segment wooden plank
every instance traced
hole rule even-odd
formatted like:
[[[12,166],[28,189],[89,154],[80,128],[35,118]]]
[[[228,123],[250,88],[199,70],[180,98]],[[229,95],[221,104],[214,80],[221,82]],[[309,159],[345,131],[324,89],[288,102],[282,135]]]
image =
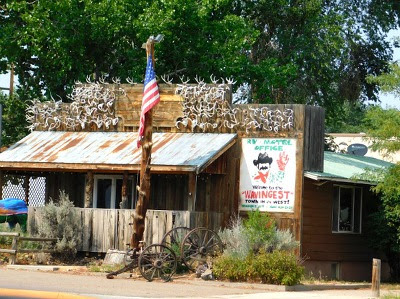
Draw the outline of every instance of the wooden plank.
[[[56,238],[49,238],[33,237],[19,237],[19,240],[22,241],[29,241],[46,242],[56,242],[59,240]]]
[[[83,225],[82,228],[82,237],[83,235],[82,242],[82,250],[85,251],[96,251],[92,248],[93,244],[93,209],[85,208],[87,209],[81,209],[81,220]]]
[[[53,253],[57,251],[53,249],[18,249],[18,253]]]
[[[0,253],[6,253],[15,255],[17,251],[18,250],[12,249],[6,249],[0,248]]]
[[[44,171],[54,171],[58,172],[67,170],[70,171],[85,172],[91,170],[98,172],[113,173],[120,173],[126,170],[130,172],[136,172],[140,169],[139,165],[133,164],[92,164],[70,163],[58,163],[50,162],[46,163],[28,162],[8,162],[2,161],[1,166],[3,170],[23,171],[27,169],[40,169]],[[193,172],[196,170],[196,166],[188,166],[184,165],[180,166],[174,166],[152,165],[151,170],[152,173],[163,173],[167,172],[172,173],[184,173]]]
[[[0,232],[0,236],[9,237],[19,237],[20,234],[16,232]]]

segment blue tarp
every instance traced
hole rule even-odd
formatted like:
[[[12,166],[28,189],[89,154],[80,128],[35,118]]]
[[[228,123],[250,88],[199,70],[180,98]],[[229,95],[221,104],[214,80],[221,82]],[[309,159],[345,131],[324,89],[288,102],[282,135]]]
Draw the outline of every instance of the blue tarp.
[[[0,215],[5,216],[22,214],[26,214],[28,213],[28,209],[26,204],[23,200],[16,198],[6,198],[1,200],[0,201]]]

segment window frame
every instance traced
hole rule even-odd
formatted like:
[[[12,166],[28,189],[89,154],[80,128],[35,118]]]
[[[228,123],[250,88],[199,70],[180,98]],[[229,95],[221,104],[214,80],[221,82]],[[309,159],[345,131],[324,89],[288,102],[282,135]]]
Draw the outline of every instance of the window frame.
[[[338,188],[338,198],[335,198],[335,192],[333,194],[332,211],[332,215],[331,232],[335,234],[362,234],[362,218],[363,196],[363,188],[358,186],[341,185],[335,184],[333,187],[335,191],[335,188]],[[340,209],[341,189],[352,189],[352,222],[351,227],[352,227],[351,231],[340,230]],[[356,189],[359,189],[360,193],[359,194],[359,209],[358,213],[359,221],[359,227],[358,231],[355,231],[355,216],[357,212],[355,207],[357,198],[356,193]],[[335,206],[335,202],[337,199],[337,209],[336,213],[337,217],[335,218],[334,210]],[[334,230],[334,222],[337,221],[336,226],[337,224],[337,230]]]
[[[110,179],[111,181],[111,197],[110,208],[108,209],[121,209],[118,207],[116,207],[116,195],[117,180],[119,179],[123,180],[123,175],[110,175],[101,174],[97,175],[94,175],[93,178],[93,199],[92,197],[93,204],[93,208],[103,209],[105,208],[99,208],[97,207],[98,201],[97,203],[98,195],[98,180],[101,179]],[[128,176],[128,185],[131,179],[132,183],[131,207],[128,207],[128,209],[134,209],[135,201],[135,197],[134,186],[135,182],[134,180],[134,176]]]

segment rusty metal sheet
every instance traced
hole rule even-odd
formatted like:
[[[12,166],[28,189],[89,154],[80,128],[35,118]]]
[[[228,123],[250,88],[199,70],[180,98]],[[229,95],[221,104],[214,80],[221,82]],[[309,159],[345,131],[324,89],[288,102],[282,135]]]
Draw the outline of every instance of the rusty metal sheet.
[[[83,164],[82,170],[87,164],[94,165],[140,165],[141,149],[136,148],[137,132],[59,132],[35,131],[30,134],[0,154],[0,167],[11,162],[18,163],[37,163],[54,164],[54,168],[58,164]],[[236,138],[236,134],[190,133],[153,133],[152,165],[169,166],[192,166],[198,169],[232,144]]]

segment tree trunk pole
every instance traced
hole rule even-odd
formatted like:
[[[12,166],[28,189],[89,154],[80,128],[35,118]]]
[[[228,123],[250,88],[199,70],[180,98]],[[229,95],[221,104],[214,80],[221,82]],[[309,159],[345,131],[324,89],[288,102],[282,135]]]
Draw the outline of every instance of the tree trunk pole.
[[[381,270],[381,260],[379,259],[375,259],[374,257],[373,261],[372,278],[372,295],[375,297],[380,297],[380,288]]]
[[[10,75],[10,81],[9,92],[9,96],[11,97],[13,96],[14,84],[14,66],[15,65],[11,64]]]
[[[150,198],[150,180],[151,176],[150,172],[152,141],[152,127],[153,109],[151,109],[146,113],[144,127],[144,136],[142,144],[142,153],[140,173],[140,187],[138,186],[139,197],[136,206],[136,213],[133,224],[133,233],[131,243],[132,248],[139,248],[140,243],[143,239],[145,224],[145,218],[148,205]],[[147,57],[152,53],[153,65],[154,68],[154,41],[149,39],[146,44],[146,51]]]

